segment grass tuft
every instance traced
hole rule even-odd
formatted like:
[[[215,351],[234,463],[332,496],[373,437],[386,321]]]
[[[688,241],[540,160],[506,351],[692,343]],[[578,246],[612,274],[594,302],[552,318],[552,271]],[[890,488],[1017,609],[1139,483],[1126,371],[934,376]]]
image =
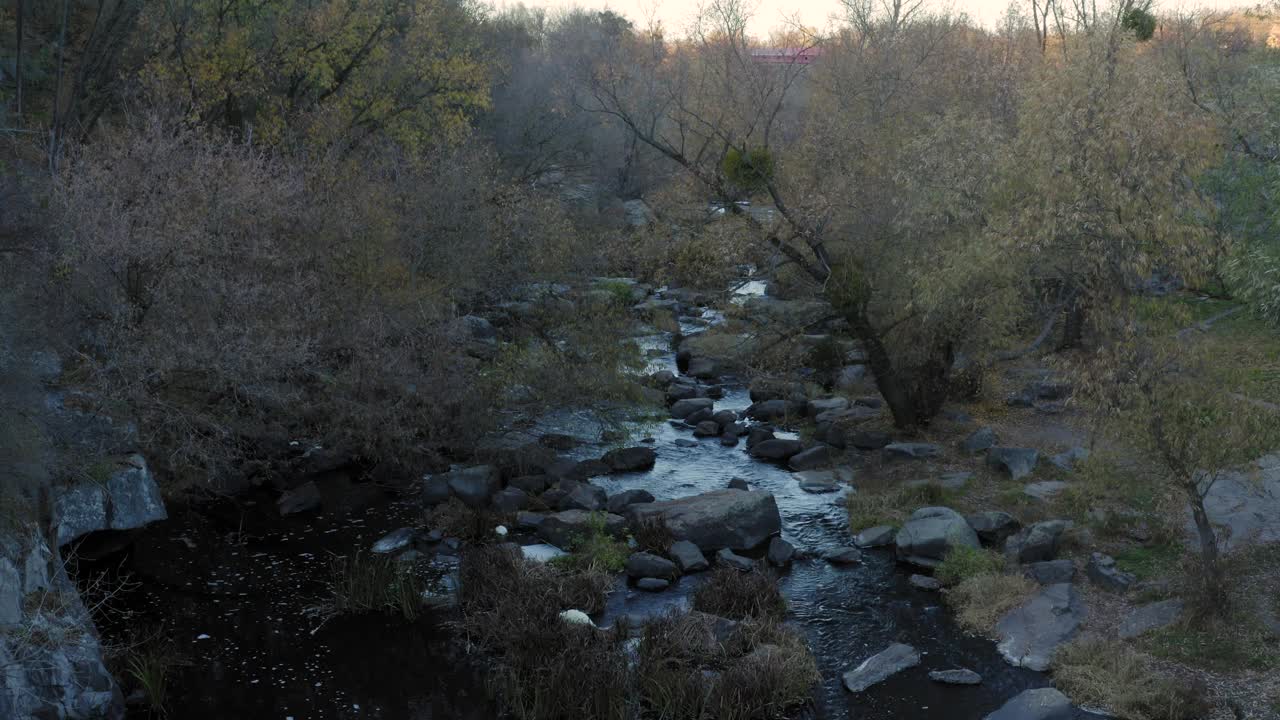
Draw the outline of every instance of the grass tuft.
[[[776,579],[769,573],[759,570],[744,572],[729,567],[717,567],[695,592],[693,598],[693,608],[699,611],[736,620],[752,618],[781,621],[787,612],[787,603],[777,586]]]
[[[410,564],[383,557],[364,555],[357,551],[351,556],[335,556],[331,562],[331,585],[334,601],[333,608],[335,613],[397,612],[410,622],[416,618],[421,607],[424,584]]]
[[[937,580],[948,586],[956,585],[974,576],[999,573],[1005,568],[1005,558],[996,552],[965,546],[956,546],[947,552],[942,562],[935,570],[934,575]]]
[[[1063,647],[1055,656],[1054,680],[1056,685],[1078,702],[1104,707],[1120,717],[1136,720],[1194,720],[1205,716],[1210,709],[1205,700],[1206,689],[1201,685],[1158,675],[1150,669],[1150,662],[1132,648],[1116,641],[1096,639],[1078,641]]]
[[[1023,576],[991,572],[971,576],[947,591],[946,598],[953,608],[961,625],[971,632],[988,636],[992,634],[1001,617],[1024,602],[1034,591],[1037,585]]]

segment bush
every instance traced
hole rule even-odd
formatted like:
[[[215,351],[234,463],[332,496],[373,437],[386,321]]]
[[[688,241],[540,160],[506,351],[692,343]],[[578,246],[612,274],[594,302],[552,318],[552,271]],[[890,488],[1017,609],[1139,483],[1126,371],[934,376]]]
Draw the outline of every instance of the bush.
[[[494,530],[502,522],[496,515],[485,510],[472,508],[455,497],[450,497],[447,501],[432,508],[426,513],[427,526],[443,533],[445,537],[451,537],[475,544],[482,544],[492,541],[495,537]]]
[[[971,632],[986,635],[990,635],[1001,617],[1019,605],[1032,594],[1036,586],[1032,581],[1022,576],[997,573],[984,573],[969,577],[947,591],[946,598],[952,606],[961,625]]]
[[[750,149],[744,153],[735,148],[728,149],[722,162],[722,169],[726,177],[737,186],[749,191],[763,190],[767,182],[772,179],[774,171],[774,162],[772,156],[765,147]]]
[[[693,608],[699,611],[732,619],[764,619],[780,621],[787,613],[787,603],[777,586],[776,579],[771,574],[758,570],[744,572],[721,566],[713,570],[710,575],[696,590],[693,597]]]
[[[588,519],[588,534],[583,537],[575,536],[570,543],[570,554],[556,558],[552,562],[557,566],[573,571],[582,571],[604,573],[617,573],[623,571],[631,551],[627,544],[609,535],[606,529],[606,519],[604,513],[593,513]]]
[[[330,564],[334,613],[397,612],[410,622],[415,619],[421,607],[424,584],[417,575],[411,563],[400,562],[392,558],[364,555],[357,551],[354,555],[334,557]]]
[[[1150,11],[1140,8],[1133,8],[1126,13],[1123,19],[1123,26],[1127,29],[1132,31],[1137,39],[1141,41],[1147,41],[1153,37],[1157,23],[1155,16]]]
[[[1151,663],[1133,649],[1119,642],[1095,639],[1076,641],[1060,649],[1055,657],[1054,676],[1055,684],[1077,702],[1105,708],[1119,716],[1133,720],[1193,720],[1206,716],[1211,709],[1205,699],[1206,689],[1200,682],[1187,682],[1157,675],[1150,669]]]
[[[1003,556],[995,552],[964,546],[957,546],[947,552],[942,562],[935,570],[934,576],[945,585],[952,586],[977,575],[998,573],[1004,569],[1005,563]]]

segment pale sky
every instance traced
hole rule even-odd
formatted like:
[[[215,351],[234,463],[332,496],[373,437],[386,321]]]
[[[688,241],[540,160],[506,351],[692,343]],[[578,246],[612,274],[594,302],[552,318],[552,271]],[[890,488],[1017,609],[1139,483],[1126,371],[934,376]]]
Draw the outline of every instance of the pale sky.
[[[554,9],[577,7],[588,9],[609,9],[624,15],[639,25],[647,24],[647,19],[652,16],[660,20],[670,35],[684,35],[697,10],[700,0],[523,0],[524,5]],[[755,7],[750,33],[763,37],[772,29],[785,26],[795,18],[808,27],[826,28],[830,25],[832,16],[841,12],[840,0],[746,0]],[[926,0],[927,6],[937,8],[949,7],[956,11],[963,12],[984,25],[994,26],[1003,15],[1010,0]],[[1155,0],[1155,11],[1189,8],[1227,9],[1256,4],[1258,0]],[[515,4],[515,0],[488,0],[499,7]],[[1028,0],[1018,0],[1021,6],[1029,5]]]

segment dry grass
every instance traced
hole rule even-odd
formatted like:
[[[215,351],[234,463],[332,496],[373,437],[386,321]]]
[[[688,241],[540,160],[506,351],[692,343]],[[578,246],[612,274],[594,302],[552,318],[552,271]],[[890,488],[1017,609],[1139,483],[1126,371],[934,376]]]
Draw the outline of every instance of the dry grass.
[[[1106,708],[1121,717],[1131,720],[1193,720],[1204,717],[1209,709],[1204,698],[1206,690],[1202,684],[1182,682],[1153,672],[1150,660],[1120,642],[1097,639],[1075,641],[1062,648],[1055,657],[1054,679],[1057,686],[1077,702]]]
[[[952,606],[961,625],[971,632],[990,636],[1001,617],[1024,602],[1036,589],[1035,583],[1023,576],[998,573],[983,573],[968,578],[946,592],[946,598]]]
[[[709,578],[698,587],[693,596],[693,607],[702,612],[737,620],[752,618],[780,621],[787,613],[787,603],[777,586],[776,578],[772,574],[758,570],[747,572],[725,567],[716,567]]]

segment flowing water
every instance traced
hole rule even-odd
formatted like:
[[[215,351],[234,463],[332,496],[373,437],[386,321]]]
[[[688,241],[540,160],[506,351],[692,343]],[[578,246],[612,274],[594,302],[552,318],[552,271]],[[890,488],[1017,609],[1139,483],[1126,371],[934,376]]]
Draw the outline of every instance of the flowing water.
[[[133,577],[135,584],[118,593],[99,623],[109,643],[150,646],[158,636],[172,639],[167,648],[181,661],[172,679],[167,705],[170,717],[194,720],[349,718],[421,720],[494,718],[498,714],[483,694],[483,670],[461,654],[447,629],[430,616],[415,623],[382,616],[347,616],[326,620],[315,608],[326,595],[330,556],[368,547],[389,530],[419,522],[417,503],[371,492],[360,510],[341,516],[323,513],[280,519],[268,492],[256,495],[173,511],[171,519],[145,529],[127,549],[81,565],[82,581],[99,572]],[[594,479],[610,493],[642,487],[663,501],[721,488],[736,476],[775,496],[783,521],[783,536],[802,552],[781,582],[791,607],[790,620],[806,634],[823,675],[812,714],[821,719],[979,719],[1024,689],[1049,684],[1043,675],[1007,666],[991,642],[967,636],[955,624],[938,594],[915,590],[888,550],[867,551],[859,565],[834,566],[819,558],[823,550],[851,545],[852,538],[840,494],[805,494],[785,469],[751,459],[742,447],[723,447],[715,437],[688,447],[689,431],[664,423],[646,428],[658,456],[652,471]],[[922,664],[855,696],[842,689],[841,674],[895,641],[913,645],[923,654]],[[599,623],[605,626],[621,614],[650,614],[687,603],[701,576],[692,574],[658,595],[629,590],[622,579]],[[985,678],[980,686],[960,687],[936,684],[927,679],[929,669],[972,668]],[[656,352],[652,369],[675,369],[668,336],[654,336],[641,343]],[[739,410],[751,404],[746,389],[729,383],[715,408]],[[689,333],[721,318],[710,311],[682,328]],[[588,443],[573,451],[579,457],[598,457],[607,447]],[[561,425],[573,425],[575,413],[557,413]],[[740,292],[762,294],[762,283],[749,283]],[[450,568],[448,557],[436,561],[442,573]]]

